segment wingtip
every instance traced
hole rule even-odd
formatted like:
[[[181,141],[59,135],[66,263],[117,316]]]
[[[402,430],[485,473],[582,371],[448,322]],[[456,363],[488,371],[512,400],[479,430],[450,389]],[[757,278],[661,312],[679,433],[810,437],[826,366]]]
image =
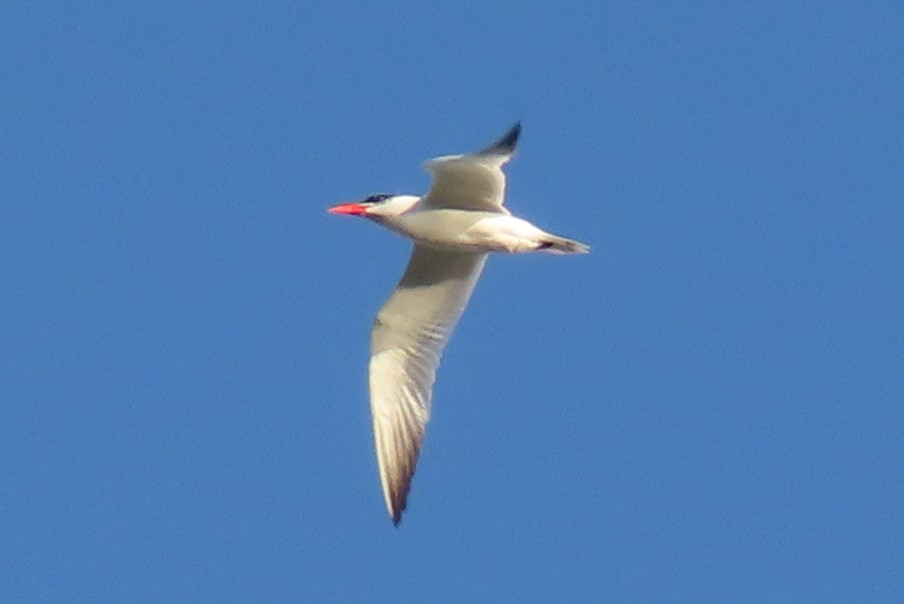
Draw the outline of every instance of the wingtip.
[[[519,120],[498,140],[480,152],[483,155],[510,155],[515,151],[521,132],[522,126]]]
[[[402,519],[402,514],[406,507],[407,502],[403,499],[401,502],[397,503],[389,510],[389,514],[392,521],[394,527],[398,527]]]
[[[406,509],[407,505],[407,497],[410,486],[412,472],[400,489],[396,489],[391,486],[387,486],[384,492],[387,512],[394,526],[397,527],[401,521],[403,513]]]

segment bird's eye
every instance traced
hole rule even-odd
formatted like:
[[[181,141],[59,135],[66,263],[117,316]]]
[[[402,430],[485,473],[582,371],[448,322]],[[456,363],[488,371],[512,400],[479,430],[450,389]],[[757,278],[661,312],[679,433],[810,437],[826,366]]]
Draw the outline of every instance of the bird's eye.
[[[366,202],[371,203],[379,203],[386,200],[390,196],[386,194],[375,194],[370,196],[366,200]]]

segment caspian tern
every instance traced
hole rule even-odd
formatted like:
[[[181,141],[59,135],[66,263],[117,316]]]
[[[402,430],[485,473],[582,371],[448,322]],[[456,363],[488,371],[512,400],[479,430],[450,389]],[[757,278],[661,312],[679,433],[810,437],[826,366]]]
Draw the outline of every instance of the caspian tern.
[[[588,253],[590,248],[584,243],[550,234],[524,220],[514,217],[504,206],[506,179],[501,167],[512,158],[521,130],[519,122],[494,144],[474,154],[442,156],[426,162],[425,167],[433,176],[432,186],[425,196],[374,194],[359,202],[339,204],[327,210],[331,213],[365,217],[414,241],[412,256],[398,286],[376,316],[372,330],[369,375],[370,398],[377,460],[386,507],[395,525],[401,519],[429,417],[435,374],[443,351],[469,299],[490,252],[522,252],[541,251],[561,254]]]

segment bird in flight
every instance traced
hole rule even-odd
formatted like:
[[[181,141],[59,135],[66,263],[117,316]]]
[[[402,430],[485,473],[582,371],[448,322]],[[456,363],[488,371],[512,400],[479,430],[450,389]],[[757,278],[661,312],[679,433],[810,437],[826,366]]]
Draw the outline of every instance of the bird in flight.
[[[514,153],[522,129],[518,122],[499,140],[477,153],[437,157],[424,164],[434,179],[427,195],[374,194],[359,202],[339,204],[329,209],[329,213],[365,217],[414,241],[412,254],[399,284],[375,318],[372,331],[369,370],[370,403],[379,473],[386,506],[395,525],[401,520],[430,414],[433,384],[443,350],[465,308],[490,252],[518,253],[539,251],[560,254],[588,254],[589,245],[549,233],[511,214],[504,206],[506,179],[502,169]]]

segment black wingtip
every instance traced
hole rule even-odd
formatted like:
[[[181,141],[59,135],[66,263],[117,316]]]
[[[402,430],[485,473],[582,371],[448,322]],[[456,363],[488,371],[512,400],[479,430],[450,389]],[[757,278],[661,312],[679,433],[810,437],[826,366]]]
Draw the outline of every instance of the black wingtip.
[[[407,506],[407,493],[399,499],[394,500],[392,508],[390,511],[390,516],[393,526],[397,528],[402,519],[402,515]]]
[[[521,122],[519,121],[514,124],[504,136],[494,143],[480,152],[480,154],[487,155],[510,155],[515,151],[521,132]]]

